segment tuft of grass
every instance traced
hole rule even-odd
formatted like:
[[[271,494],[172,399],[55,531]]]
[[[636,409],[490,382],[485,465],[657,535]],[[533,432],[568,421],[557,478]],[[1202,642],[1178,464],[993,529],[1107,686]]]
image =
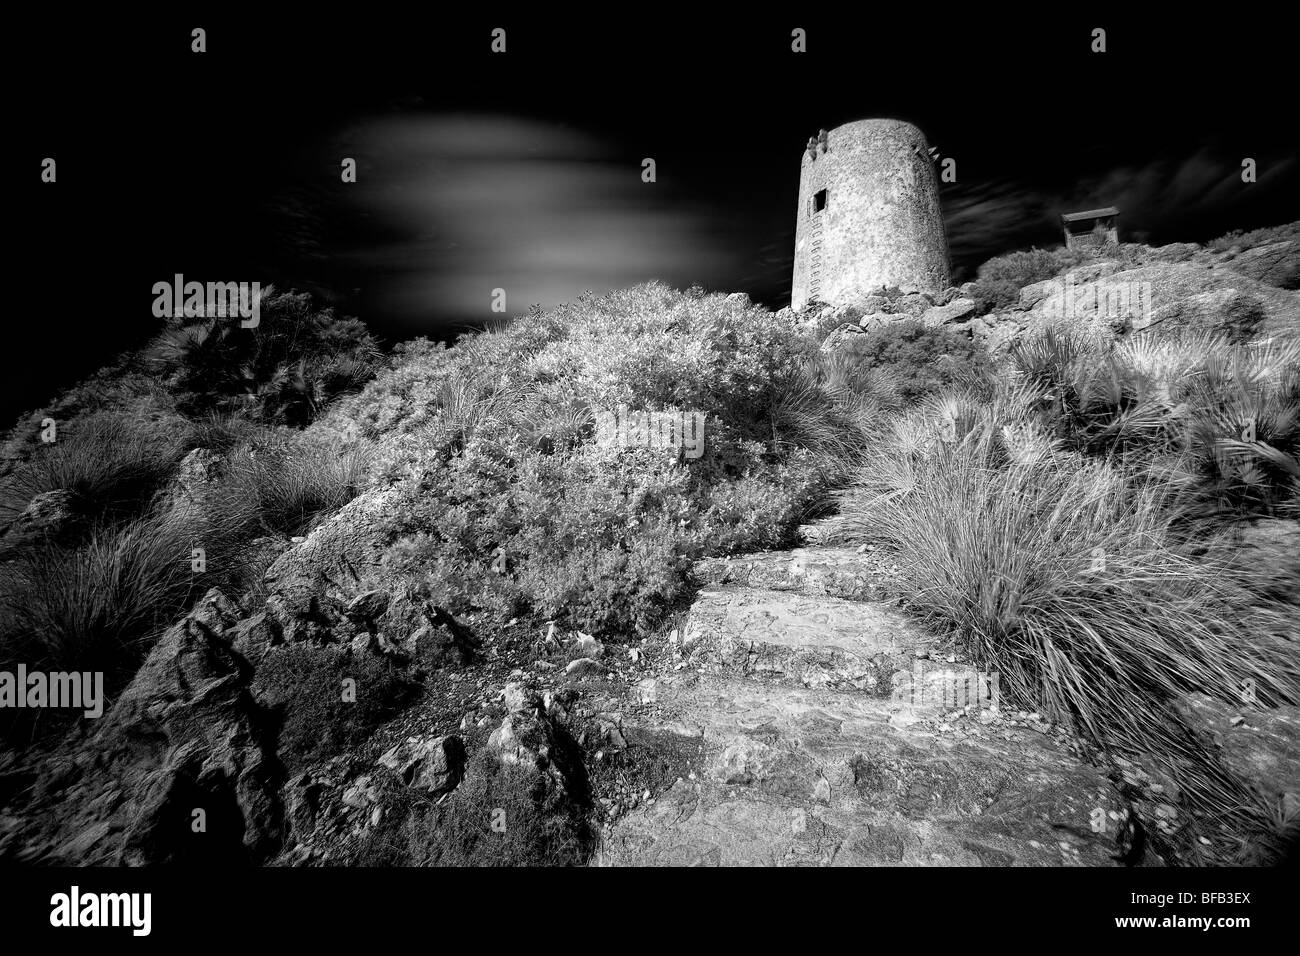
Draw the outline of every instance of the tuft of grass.
[[[1217,537],[1199,541],[1199,554],[1191,556],[1173,522],[1179,489],[1108,460],[1087,460],[1040,435],[1035,453],[1018,455],[1006,429],[1024,425],[1037,393],[1029,388],[986,406],[954,396],[900,422],[892,434],[872,448],[856,486],[843,499],[849,540],[874,540],[896,550],[921,584],[910,605],[931,626],[965,640],[976,662],[997,672],[1007,697],[1078,730],[1107,754],[1152,754],[1201,810],[1240,819],[1249,800],[1249,790],[1229,777],[1180,722],[1170,706],[1179,696],[1195,690],[1235,702],[1244,686],[1255,686],[1260,702],[1271,705],[1300,701],[1300,666],[1284,612],[1265,605],[1232,567],[1230,548]]]
[[[128,673],[150,640],[195,598],[223,582],[231,570],[238,567],[238,528],[193,502],[177,501],[124,524],[96,526],[86,541],[72,548],[46,541],[4,564],[0,578],[1,658],[60,669],[102,670],[111,674]],[[196,573],[192,561],[193,549],[203,547],[211,573]]]
[[[143,513],[128,520],[94,522],[80,542],[44,539],[21,549],[0,567],[0,660],[56,669],[101,670],[114,675],[128,675],[157,634],[209,588],[247,585],[248,542],[268,525],[286,533],[299,533],[324,512],[340,506],[355,494],[365,467],[361,455],[333,456],[310,444],[281,444],[256,453],[247,447],[236,453],[230,473],[195,496],[159,494]],[[203,564],[195,565],[195,549],[203,550]]]
[[[223,506],[236,513],[242,510],[258,523],[272,530],[289,535],[305,534],[321,516],[338,509],[355,497],[364,487],[371,457],[365,446],[338,451],[300,440],[237,449],[228,459],[226,477],[214,493],[223,500]]]
[[[184,420],[147,420],[101,411],[77,421],[74,428],[66,429],[55,442],[35,448],[31,456],[0,482],[0,526],[14,520],[37,495],[61,489],[69,494],[68,507],[75,517],[83,519],[126,517],[139,512],[159,488],[169,481],[177,465],[186,452]]]

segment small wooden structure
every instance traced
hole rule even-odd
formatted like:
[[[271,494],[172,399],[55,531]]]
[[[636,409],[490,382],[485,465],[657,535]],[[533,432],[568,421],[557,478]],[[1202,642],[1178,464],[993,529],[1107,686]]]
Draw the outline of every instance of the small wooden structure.
[[[1065,243],[1068,249],[1114,245],[1119,243],[1117,223],[1119,211],[1116,207],[1106,207],[1097,209],[1061,215]]]

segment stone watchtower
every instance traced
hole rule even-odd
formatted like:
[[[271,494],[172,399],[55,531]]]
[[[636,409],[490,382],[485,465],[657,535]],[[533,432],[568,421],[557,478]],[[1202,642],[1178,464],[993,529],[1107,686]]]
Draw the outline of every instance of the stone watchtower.
[[[949,255],[938,197],[938,180],[925,137],[917,127],[899,120],[871,119],[844,124],[809,141],[802,160],[796,232],[792,302],[796,311],[813,299],[835,305],[850,304],[885,285],[935,294],[949,285]]]

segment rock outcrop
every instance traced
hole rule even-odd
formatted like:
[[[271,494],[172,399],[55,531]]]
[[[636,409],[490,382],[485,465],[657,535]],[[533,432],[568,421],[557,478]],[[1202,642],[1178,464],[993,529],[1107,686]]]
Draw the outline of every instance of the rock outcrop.
[[[263,862],[277,852],[284,830],[273,735],[248,689],[251,670],[224,635],[239,619],[239,609],[217,590],[209,592],[186,617],[165,632],[126,689],[90,736],[53,764],[66,766],[67,772],[47,774],[40,797],[27,811],[42,825],[19,857],[35,862],[87,865],[146,865],[172,862],[237,864]]]

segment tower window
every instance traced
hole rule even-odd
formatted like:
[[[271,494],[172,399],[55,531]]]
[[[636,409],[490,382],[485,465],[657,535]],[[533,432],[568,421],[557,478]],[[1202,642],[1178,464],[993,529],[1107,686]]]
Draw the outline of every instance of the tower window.
[[[813,212],[819,212],[825,209],[827,200],[827,190],[823,189],[816,192],[813,197]]]

